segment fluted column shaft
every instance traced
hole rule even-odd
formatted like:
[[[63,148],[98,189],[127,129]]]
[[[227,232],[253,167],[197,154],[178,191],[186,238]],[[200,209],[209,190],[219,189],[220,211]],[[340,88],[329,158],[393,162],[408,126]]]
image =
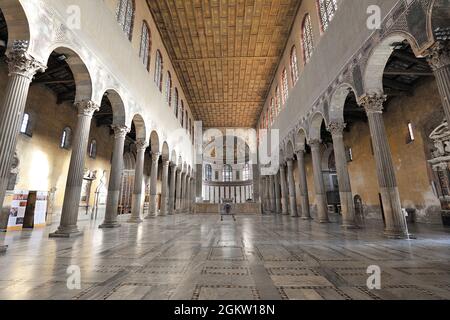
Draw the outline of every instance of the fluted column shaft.
[[[123,157],[125,138],[130,129],[124,126],[112,126],[115,134],[114,139],[113,155],[110,174],[106,206],[105,218],[103,223],[99,228],[113,228],[121,226],[117,221],[121,182],[123,174]]]
[[[50,237],[68,237],[80,234],[77,225],[79,206],[81,191],[84,175],[86,151],[87,149],[92,117],[95,111],[100,109],[93,101],[83,101],[76,103],[78,111],[78,119],[74,135],[71,157],[66,185],[60,224],[58,230],[54,233],[50,234]]]
[[[169,166],[170,162],[167,160],[163,160],[162,169],[162,179],[161,200],[161,206],[160,215],[164,216],[165,214],[166,216],[169,212],[169,183],[168,178],[169,180],[168,174],[169,176]]]
[[[284,215],[289,215],[288,204],[289,199],[288,201],[289,196],[287,191],[286,178],[286,169],[284,164],[283,163],[280,167],[280,172],[281,192],[281,200],[282,214]]]
[[[450,50],[448,42],[444,42],[438,41],[426,52],[428,61],[433,71],[441,98],[443,107],[447,121],[450,125]]]
[[[350,179],[348,169],[346,153],[343,137],[343,132],[346,125],[342,122],[330,122],[328,129],[332,135],[335,158],[336,168],[338,179],[339,190],[341,206],[342,220],[342,226],[346,228],[354,228],[356,227],[354,203],[353,198]]]
[[[392,157],[382,114],[383,110],[383,104],[387,97],[379,94],[372,94],[364,96],[361,102],[367,113],[374,151],[374,155],[377,169],[377,174],[386,222],[385,235],[394,238],[403,238],[407,236],[407,228],[405,218],[402,212],[400,199]]]
[[[159,158],[160,154],[156,152],[155,152],[151,154],[152,165],[151,163],[150,187],[150,202],[149,204],[150,208],[148,217],[156,216],[158,215],[157,204],[157,188],[158,168]]]
[[[169,208],[168,212],[170,215],[174,214],[175,202],[176,179],[177,175],[177,168],[175,163],[171,163],[170,166],[170,178],[169,197]]]
[[[302,218],[306,220],[311,219],[309,196],[307,180],[306,168],[305,161],[305,150],[300,150],[296,152],[297,157],[298,167],[298,172],[300,191],[301,204],[302,212]]]
[[[181,193],[182,185],[182,171],[183,170],[179,169],[177,171],[177,175],[176,194],[176,212],[179,213],[181,208],[181,201],[182,197]]]
[[[274,177],[274,182],[275,186],[274,190],[275,194],[275,200],[276,212],[277,214],[281,214],[282,211],[281,206],[281,198],[280,200],[281,194],[279,178],[279,173],[277,173]]]
[[[293,168],[293,160],[288,158],[287,163],[287,176],[289,193],[290,205],[290,212],[292,217],[298,217],[298,213],[296,199],[296,192],[294,179]]]
[[[132,213],[129,222],[137,223],[142,222],[141,211],[142,213],[142,200],[143,190],[144,168],[145,156],[146,144],[144,140],[139,140],[136,144],[137,151],[135,171],[134,180],[134,187],[132,197]]]
[[[327,204],[327,200],[322,170],[321,161],[320,140],[311,140],[310,143],[312,154],[315,188],[317,209],[318,211],[318,218],[320,223],[328,223],[329,221]]]
[[[9,69],[9,78],[2,106],[0,110],[0,207],[2,206],[6,192],[11,166],[11,162],[15,152],[19,132],[26,104],[30,84],[34,75],[39,71],[45,71],[44,65],[40,63],[27,53],[25,47],[19,47],[14,48],[8,56],[7,60]]]

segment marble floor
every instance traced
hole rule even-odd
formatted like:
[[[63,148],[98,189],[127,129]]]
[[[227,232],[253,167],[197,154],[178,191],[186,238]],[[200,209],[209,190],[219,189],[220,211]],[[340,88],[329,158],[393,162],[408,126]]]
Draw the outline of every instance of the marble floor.
[[[48,234],[54,227],[42,230],[15,232],[0,235],[0,243],[9,246],[5,254],[0,255],[0,299],[177,299],[190,300],[219,299],[259,300],[302,299],[308,300],[325,299],[339,300],[352,299],[450,299],[450,229],[421,226],[411,227],[418,239],[410,241],[386,239],[382,237],[382,225],[371,224],[360,230],[343,231],[336,223],[326,225],[280,216],[238,216],[235,223],[230,217],[221,222],[219,216],[201,216],[177,215],[150,219],[139,225],[123,223],[122,227],[114,230],[99,230],[96,222],[82,221],[79,226],[84,232],[83,236],[73,239],[49,239]],[[367,267],[374,264],[381,268],[381,290],[369,290],[366,285]],[[67,284],[69,266],[78,266],[81,273],[81,289],[69,290]],[[124,222],[128,217],[120,217]]]

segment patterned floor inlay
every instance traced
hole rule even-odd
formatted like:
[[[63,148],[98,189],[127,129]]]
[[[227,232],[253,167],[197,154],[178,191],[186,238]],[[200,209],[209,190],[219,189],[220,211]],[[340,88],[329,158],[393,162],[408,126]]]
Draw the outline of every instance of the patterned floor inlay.
[[[414,241],[384,239],[382,224],[368,222],[364,229],[344,231],[338,223],[324,224],[282,216],[238,216],[236,221],[222,221],[216,216],[175,215],[146,220],[138,225],[126,223],[127,216],[118,217],[123,227],[109,230],[98,230],[98,222],[85,221],[78,224],[84,235],[73,239],[51,239],[47,236],[55,227],[31,231],[0,233],[0,243],[9,246],[6,254],[0,256],[0,299],[126,300],[130,299],[233,300],[287,299],[298,300],[385,300],[450,299],[450,230],[431,226],[410,225],[411,232],[418,237]],[[369,266],[380,268],[381,290],[368,290]],[[80,270],[80,287],[67,287],[71,282],[69,267]]]

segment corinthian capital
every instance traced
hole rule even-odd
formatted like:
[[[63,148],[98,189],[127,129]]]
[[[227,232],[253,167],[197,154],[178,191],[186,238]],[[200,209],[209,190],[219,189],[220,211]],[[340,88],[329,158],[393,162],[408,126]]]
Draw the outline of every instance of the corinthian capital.
[[[78,115],[83,116],[87,116],[92,117],[94,113],[100,109],[100,108],[97,104],[90,100],[85,100],[81,101],[75,102],[75,107],[76,107],[78,111]]]
[[[437,70],[450,65],[450,46],[448,42],[438,41],[431,47],[425,51],[426,58],[433,71]]]
[[[152,162],[155,163],[159,161],[160,153],[158,152],[154,152],[152,153],[151,154]]]
[[[387,98],[387,96],[382,94],[375,93],[373,94],[368,94],[364,96],[361,100],[361,104],[364,108],[368,114],[371,113],[382,113],[384,108],[383,105]]]
[[[139,152],[139,150],[145,151],[146,147],[147,149],[147,144],[145,140],[146,139],[137,139],[136,144],[135,142],[136,148]]]
[[[345,128],[346,128],[347,124],[341,121],[333,121],[329,123],[327,130],[334,136],[338,136],[342,135]]]
[[[128,127],[121,125],[112,125],[112,130],[113,128],[114,134],[116,139],[123,138],[130,132],[130,129]]]
[[[47,69],[45,65],[38,61],[27,52],[28,42],[26,41],[15,41],[12,50],[8,53],[7,60],[10,75],[16,74],[27,78],[31,80],[37,72],[43,72]]]

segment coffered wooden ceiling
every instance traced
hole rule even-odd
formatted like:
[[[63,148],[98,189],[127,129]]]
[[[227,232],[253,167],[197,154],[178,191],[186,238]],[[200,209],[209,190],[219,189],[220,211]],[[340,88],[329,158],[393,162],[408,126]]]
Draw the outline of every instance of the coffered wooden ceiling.
[[[205,127],[255,127],[282,54],[297,12],[302,0],[146,0],[152,13],[180,80],[195,118],[202,121]]]

